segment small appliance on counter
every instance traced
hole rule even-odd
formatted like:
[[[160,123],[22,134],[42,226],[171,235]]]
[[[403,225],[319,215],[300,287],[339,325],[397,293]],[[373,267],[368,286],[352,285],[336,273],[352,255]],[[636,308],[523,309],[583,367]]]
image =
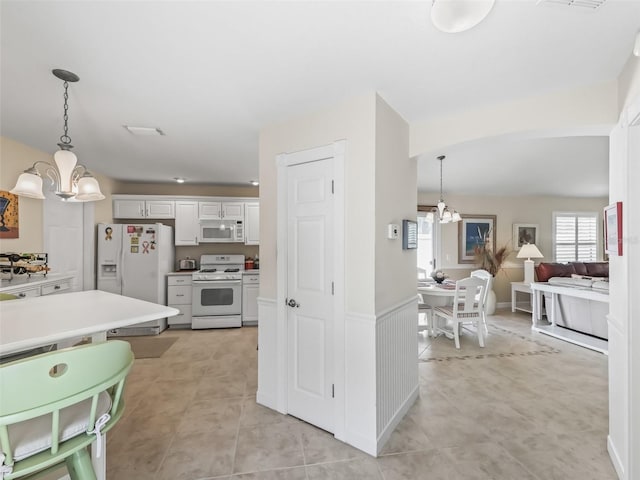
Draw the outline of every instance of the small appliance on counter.
[[[200,269],[192,274],[192,329],[242,327],[242,276],[245,265],[245,255],[202,255],[200,259]]]
[[[178,267],[179,271],[193,271],[197,270],[197,263],[195,259],[191,259],[190,257],[186,257],[185,259],[181,259],[178,263]]]

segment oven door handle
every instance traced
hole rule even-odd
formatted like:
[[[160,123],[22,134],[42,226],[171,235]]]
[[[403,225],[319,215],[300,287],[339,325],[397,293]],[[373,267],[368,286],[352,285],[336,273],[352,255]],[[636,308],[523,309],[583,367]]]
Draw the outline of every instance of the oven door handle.
[[[218,281],[193,281],[192,284],[199,287],[213,287],[218,286],[216,287],[231,285],[241,285],[242,280],[222,280]]]

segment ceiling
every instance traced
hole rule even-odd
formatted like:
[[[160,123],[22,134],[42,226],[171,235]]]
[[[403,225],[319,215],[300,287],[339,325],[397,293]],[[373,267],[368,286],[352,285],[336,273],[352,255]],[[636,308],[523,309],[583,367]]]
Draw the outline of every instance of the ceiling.
[[[185,177],[188,182],[210,184],[244,184],[258,177],[258,136],[260,129],[374,89],[410,123],[500,102],[616,79],[629,57],[636,32],[640,29],[640,1],[608,0],[597,11],[586,13],[579,8],[538,5],[536,0],[498,0],[485,22],[466,32],[451,35],[437,31],[428,19],[432,1],[137,1],[4,1],[0,2],[1,52],[1,134],[41,150],[54,152],[62,130],[63,83],[50,73],[55,67],[74,71],[81,79],[69,89],[69,132],[79,158],[89,169],[121,180],[168,183],[175,177]],[[568,180],[578,173],[594,195],[607,195],[608,143],[606,136],[551,139],[491,140],[451,147],[444,165],[445,190],[451,193],[523,194],[528,192],[572,194]],[[419,190],[438,191],[439,165],[433,156],[419,157]],[[156,137],[134,137],[122,125],[158,127],[167,135]]]

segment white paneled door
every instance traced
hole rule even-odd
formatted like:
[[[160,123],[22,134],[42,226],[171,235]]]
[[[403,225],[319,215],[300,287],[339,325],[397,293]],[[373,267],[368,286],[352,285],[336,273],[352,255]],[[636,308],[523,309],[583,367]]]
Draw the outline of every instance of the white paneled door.
[[[287,258],[287,300],[288,370],[287,395],[288,413],[328,431],[333,432],[333,300],[332,296],[333,280],[333,244],[334,228],[332,184],[333,158],[292,165],[287,168],[287,205],[288,209]]]
[[[43,207],[43,222],[44,250],[49,254],[48,263],[51,273],[74,275],[72,291],[83,291],[83,279],[85,250],[84,245],[84,202],[64,202],[52,192],[46,190],[45,194],[46,198]],[[93,261],[92,257],[87,261]]]

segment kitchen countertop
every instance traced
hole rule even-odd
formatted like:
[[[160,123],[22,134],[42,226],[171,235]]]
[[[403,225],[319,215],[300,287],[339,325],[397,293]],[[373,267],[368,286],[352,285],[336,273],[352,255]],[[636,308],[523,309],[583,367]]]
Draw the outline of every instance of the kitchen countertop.
[[[0,280],[0,293],[6,293],[14,290],[32,286],[40,286],[52,282],[56,282],[61,280],[74,278],[74,275],[62,274],[49,274],[45,276],[41,275],[34,275],[29,276],[27,275],[14,275],[13,280],[4,279]]]
[[[260,270],[258,269],[249,269],[247,270],[243,270],[243,272],[241,272],[245,275],[254,274],[259,274]]]
[[[10,354],[57,342],[78,336],[93,335],[99,332],[105,337],[104,332],[109,330],[178,314],[178,309],[102,291],[90,290],[86,291],[36,297],[25,301],[8,301],[0,302],[0,315],[3,320],[0,324],[0,354]]]
[[[168,276],[187,275],[190,276],[198,270],[184,270],[182,271],[176,271],[167,273]]]

